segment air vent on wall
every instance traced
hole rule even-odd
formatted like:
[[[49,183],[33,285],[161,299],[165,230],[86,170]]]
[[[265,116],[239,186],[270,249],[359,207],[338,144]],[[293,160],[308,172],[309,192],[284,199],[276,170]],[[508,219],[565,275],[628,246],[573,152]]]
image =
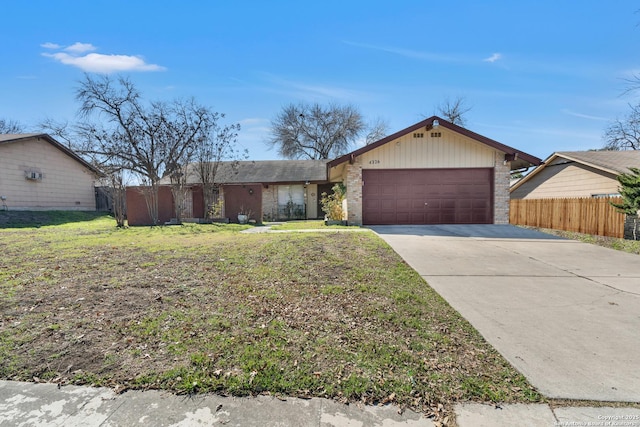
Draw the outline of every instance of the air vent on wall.
[[[25,177],[27,180],[31,180],[36,181],[42,180],[42,174],[41,172],[33,171],[25,171]]]

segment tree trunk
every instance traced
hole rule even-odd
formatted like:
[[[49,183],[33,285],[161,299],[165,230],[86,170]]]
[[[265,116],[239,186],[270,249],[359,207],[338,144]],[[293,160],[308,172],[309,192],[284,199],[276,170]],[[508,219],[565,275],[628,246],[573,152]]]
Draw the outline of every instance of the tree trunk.
[[[149,216],[153,226],[158,225],[159,221],[158,206],[158,200],[159,188],[158,183],[154,182],[150,185],[141,189],[143,194],[147,208]]]

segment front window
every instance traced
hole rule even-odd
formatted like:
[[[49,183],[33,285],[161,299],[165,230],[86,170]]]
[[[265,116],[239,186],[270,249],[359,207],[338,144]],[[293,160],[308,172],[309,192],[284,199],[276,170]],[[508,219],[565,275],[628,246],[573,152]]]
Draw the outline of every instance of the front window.
[[[306,219],[305,192],[304,185],[282,185],[278,187],[278,215],[279,219]]]

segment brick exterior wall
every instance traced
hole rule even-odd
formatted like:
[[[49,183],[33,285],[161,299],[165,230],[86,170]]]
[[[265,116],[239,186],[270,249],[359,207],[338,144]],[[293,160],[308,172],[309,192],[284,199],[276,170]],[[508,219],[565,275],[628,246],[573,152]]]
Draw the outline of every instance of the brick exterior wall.
[[[510,195],[509,191],[510,179],[510,165],[508,161],[506,165],[504,163],[504,153],[496,152],[495,155],[494,180],[494,224],[509,224],[509,211]]]
[[[274,221],[277,219],[278,207],[278,201],[277,186],[273,185],[269,185],[269,188],[262,188],[262,213],[264,221]]]
[[[127,220],[129,226],[153,225],[152,221],[149,215],[145,199],[144,194],[141,190],[142,187],[126,187]],[[170,186],[160,186],[158,190],[158,216],[159,224],[163,224],[175,216],[174,213],[173,198]]]
[[[362,161],[361,157],[357,157],[354,163],[346,165],[346,181],[347,217],[348,225],[362,225]]]

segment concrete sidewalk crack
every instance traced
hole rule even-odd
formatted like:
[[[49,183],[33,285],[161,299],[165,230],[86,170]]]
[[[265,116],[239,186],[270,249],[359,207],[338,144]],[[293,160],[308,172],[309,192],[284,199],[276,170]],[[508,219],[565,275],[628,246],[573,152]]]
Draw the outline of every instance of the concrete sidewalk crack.
[[[555,408],[550,404],[548,406],[556,422],[559,423],[560,421],[555,412]]]
[[[103,422],[100,423],[100,426],[104,426],[109,424],[106,424],[117,411],[124,405],[125,401],[125,399],[120,399],[121,402],[114,408],[112,410],[108,415]],[[116,398],[117,400],[117,395]]]

